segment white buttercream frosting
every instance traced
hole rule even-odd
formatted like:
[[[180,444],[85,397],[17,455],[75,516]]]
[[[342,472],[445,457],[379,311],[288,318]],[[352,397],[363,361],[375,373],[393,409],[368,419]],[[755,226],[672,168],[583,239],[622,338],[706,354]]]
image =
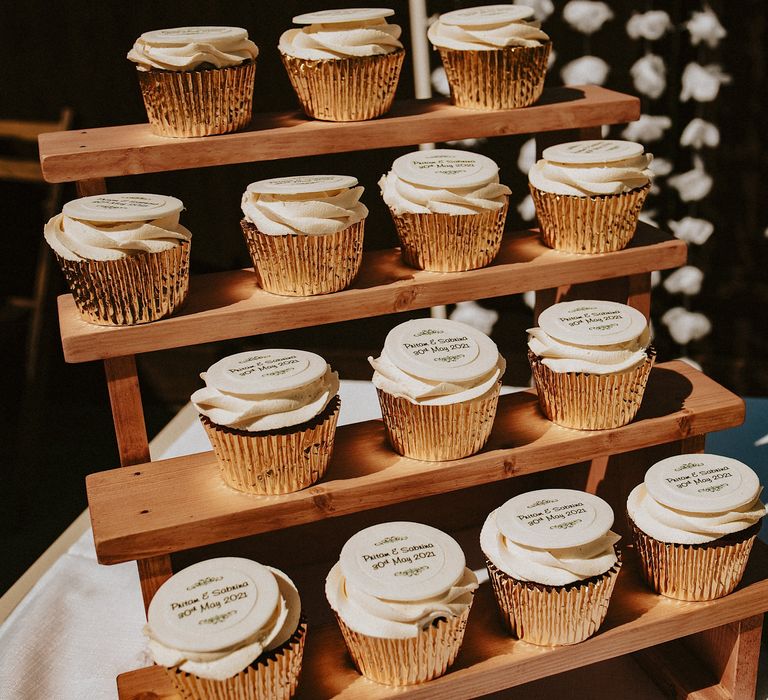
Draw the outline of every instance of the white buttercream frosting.
[[[650,329],[647,325],[639,336],[626,342],[600,346],[575,344],[555,339],[541,328],[528,329],[529,338],[528,347],[535,354],[540,357],[543,364],[556,372],[581,372],[595,374],[606,374],[624,371],[632,368],[645,361],[650,340]]]
[[[549,36],[542,30],[540,21],[520,19],[512,21],[503,20],[499,21],[489,18],[487,24],[480,24],[469,22],[465,24],[447,23],[438,20],[429,27],[428,34],[429,41],[436,47],[458,50],[491,50],[512,47],[536,47],[549,40]]]
[[[383,18],[324,24],[320,23],[288,30],[281,35],[278,47],[281,53],[294,57],[311,60],[343,59],[388,54],[404,47],[399,40],[401,29],[398,25],[389,23]]]
[[[688,512],[665,505],[652,497],[643,482],[632,490],[627,501],[627,512],[637,527],[651,537],[664,542],[683,544],[701,544],[713,541],[720,537],[746,529],[760,520],[766,513],[766,508],[761,501],[759,492],[754,500],[743,506],[721,512],[706,513]]]
[[[116,260],[132,255],[165,251],[191,239],[191,232],[179,223],[179,211],[153,220],[122,222],[89,221],[72,218],[61,213],[50,219],[44,227],[44,236],[51,248],[61,257],[68,260]]]
[[[327,576],[325,589],[327,598],[333,610],[344,620],[345,624],[358,633],[381,638],[412,638],[437,619],[461,615],[472,602],[473,591],[478,587],[477,577],[471,569],[465,568],[460,578],[439,595],[420,600],[400,601],[390,600],[367,594],[351,585],[343,575],[340,564],[336,563]]]
[[[461,187],[435,187],[406,181],[391,171],[380,178],[379,183],[384,201],[394,214],[415,213],[437,213],[455,215],[478,214],[488,210],[497,210],[503,207],[511,190],[499,183],[498,174],[490,181],[479,186]]]
[[[297,629],[300,621],[301,605],[298,592],[292,581],[282,572],[271,567],[266,567],[274,575],[279,591],[278,605],[265,625],[239,644],[222,650],[199,652],[173,648],[162,643],[155,638],[150,624],[145,625],[144,633],[149,639],[149,651],[155,663],[168,667],[177,667],[181,670],[206,679],[221,681],[230,678],[248,667],[263,653],[277,648],[290,639]]]
[[[316,192],[289,194],[260,193],[247,190],[242,196],[242,210],[246,220],[255,225],[260,232],[269,235],[303,234],[308,235],[325,235],[338,232],[366,218],[369,210],[359,200],[364,190],[362,186],[353,187]]]
[[[582,196],[604,195],[617,194],[647,185],[654,175],[649,166],[653,158],[652,154],[645,153],[629,158],[608,163],[558,163],[542,158],[529,170],[529,182],[539,190],[556,194]]]
[[[252,432],[287,428],[310,420],[320,414],[338,393],[339,387],[338,374],[328,366],[325,372],[317,379],[299,387],[281,390],[266,391],[262,393],[239,393],[219,387],[210,378],[208,373],[202,373],[201,378],[206,382],[206,386],[194,392],[191,397],[192,402],[200,413],[208,418],[215,424]]]
[[[232,32],[232,36],[208,37],[202,35],[199,41],[181,41],[172,44],[166,39],[158,42],[152,39],[153,31],[138,38],[126,57],[137,64],[137,69],[145,71],[156,69],[172,71],[190,71],[204,64],[217,68],[235,66],[258,57],[258,48],[254,42],[248,39],[244,29],[239,32]]]
[[[588,543],[578,546],[547,549],[528,546],[513,542],[502,533],[496,522],[498,509],[490,513],[483,526],[480,537],[481,548],[486,557],[499,569],[515,579],[549,585],[560,586],[603,574],[612,568],[617,561],[615,545],[621,537],[610,530]]]

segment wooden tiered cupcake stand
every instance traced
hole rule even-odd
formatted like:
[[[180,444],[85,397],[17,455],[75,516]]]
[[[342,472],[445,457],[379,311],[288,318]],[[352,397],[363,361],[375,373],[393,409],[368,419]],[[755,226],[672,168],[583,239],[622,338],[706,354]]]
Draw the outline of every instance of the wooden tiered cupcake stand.
[[[142,326],[109,329],[82,322],[69,294],[59,298],[59,318],[66,361],[104,360],[122,467],[89,475],[87,489],[97,554],[103,565],[137,560],[145,605],[176,567],[219,554],[241,554],[284,569],[298,584],[311,623],[299,698],[473,698],[548,677],[552,695],[574,691],[566,671],[613,659],[609,681],[599,665],[589,683],[591,697],[626,695],[644,668],[663,696],[744,699],[754,697],[762,617],[768,606],[768,552],[757,542],[742,585],[725,599],[704,603],[679,602],[656,596],[642,584],[628,537],[624,538],[625,563],[604,625],[593,638],[572,647],[542,648],[511,640],[498,622],[488,584],[478,592],[458,662],[443,678],[402,690],[379,686],[356,674],[323,598],[324,578],[345,540],[360,528],[388,519],[409,519],[428,523],[452,533],[462,544],[472,568],[482,567],[476,535],[487,513],[518,492],[549,486],[582,488],[607,498],[617,515],[616,529],[626,535],[623,515],[626,496],[654,461],[675,453],[703,451],[706,433],[739,425],[745,416],[742,400],[680,361],[660,364],[653,371],[639,416],[624,428],[587,433],[557,427],[542,417],[533,390],[502,397],[491,441],[480,454],[452,462],[426,463],[397,456],[389,448],[379,420],[340,427],[327,477],[309,489],[285,496],[257,497],[232,491],[221,482],[212,452],[151,463],[135,361],[135,354],[534,290],[538,312],[557,301],[574,298],[613,298],[649,313],[651,271],[678,267],[686,261],[685,243],[642,223],[632,244],[623,251],[595,256],[565,254],[543,247],[535,230],[507,233],[499,257],[486,269],[447,274],[416,271],[403,265],[397,249],[365,253],[359,277],[351,289],[325,296],[304,298],[275,297],[258,289],[251,269],[194,276],[185,308],[169,319]],[[105,192],[108,177],[510,134],[536,133],[538,147],[568,140],[599,137],[601,125],[622,123],[639,118],[639,100],[595,86],[549,89],[535,106],[507,112],[473,112],[456,109],[443,100],[398,102],[384,119],[345,124],[310,121],[295,113],[257,115],[248,131],[208,138],[168,139],[152,135],[147,124],[45,134],[40,137],[41,166],[48,182],[76,181],[81,196]],[[122,674],[117,681],[122,700],[177,697],[157,667]]]

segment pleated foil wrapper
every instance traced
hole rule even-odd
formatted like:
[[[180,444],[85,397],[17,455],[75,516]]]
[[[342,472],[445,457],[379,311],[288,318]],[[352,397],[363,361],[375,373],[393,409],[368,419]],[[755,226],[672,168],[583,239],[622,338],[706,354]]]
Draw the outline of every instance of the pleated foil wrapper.
[[[175,667],[166,670],[176,690],[184,700],[287,700],[295,695],[301,670],[307,627],[306,620],[303,616],[293,636],[279,648],[265,653],[244,670],[232,677],[221,681],[206,679],[182,671]]]
[[[190,243],[183,242],[165,251],[128,255],[118,260],[70,260],[55,256],[65,276],[77,307],[83,319],[92,324],[115,326],[137,325],[154,321],[169,315],[185,301],[189,284],[189,259]]]
[[[497,605],[504,623],[513,636],[523,641],[542,646],[555,646],[576,644],[592,636],[600,627],[606,616],[610,600],[622,562],[617,550],[618,562],[603,575],[563,586],[551,586],[518,580],[503,572],[486,558],[486,562]]]
[[[443,675],[454,662],[461,646],[471,606],[471,602],[461,615],[439,620],[420,632],[416,637],[401,639],[378,638],[356,632],[347,626],[338,615],[336,617],[350,655],[358,671],[367,678],[378,683],[393,686],[406,686],[425,682]]]
[[[213,447],[223,480],[230,486],[239,491],[260,495],[276,495],[294,492],[310,486],[324,476],[332,453],[341,399],[337,395],[316,418],[311,421],[280,430],[249,432],[215,424],[202,414],[200,419]]]
[[[576,372],[555,372],[542,363],[542,359],[529,350],[528,356],[542,412],[552,422],[564,427],[586,430],[600,430],[620,427],[632,421],[639,409],[648,379],[657,354],[653,347],[648,347],[645,361],[634,367],[622,372],[601,375]]]
[[[383,420],[390,444],[396,452],[407,457],[427,461],[444,461],[462,458],[478,452],[486,443],[490,435],[496,414],[501,384],[500,380],[493,388],[480,397],[458,403],[443,405],[420,405],[377,389]]]
[[[489,210],[477,214],[455,215],[436,213],[410,213],[396,214],[390,210],[402,248],[402,256],[406,264],[414,268],[437,272],[454,272],[471,270],[486,266],[495,258],[500,249],[508,207],[508,197],[505,197],[504,206],[497,210]]]
[[[537,101],[542,94],[551,46],[551,41],[536,47],[510,47],[485,51],[459,50],[438,47],[449,85],[452,103],[461,108],[486,111],[512,109],[528,106]]]
[[[344,289],[350,285],[358,273],[362,259],[365,219],[335,233],[315,236],[298,234],[270,235],[261,232],[249,221],[241,220],[241,225],[253,264],[259,286],[270,293],[287,296],[308,296],[332,293]]]
[[[400,49],[388,54],[337,59],[314,60],[298,58],[281,53],[281,58],[302,107],[307,116],[320,120],[341,122],[369,120],[384,114],[391,108],[405,54],[404,50]]]
[[[666,543],[651,537],[638,528],[628,515],[628,520],[640,560],[643,576],[652,590],[666,597],[689,601],[707,601],[725,596],[732,592],[742,579],[755,538],[759,532],[761,521],[744,530],[705,544],[686,544]]]
[[[634,235],[642,208],[650,188],[649,184],[624,193],[590,196],[561,195],[543,191],[529,185],[543,241],[546,246],[565,252],[584,254],[606,253],[623,249],[628,245]]]
[[[236,66],[185,71],[169,71],[161,70],[137,71],[140,86],[151,130],[158,135],[172,137],[188,137],[221,134],[237,131],[247,126],[251,119],[256,63],[253,59]]]

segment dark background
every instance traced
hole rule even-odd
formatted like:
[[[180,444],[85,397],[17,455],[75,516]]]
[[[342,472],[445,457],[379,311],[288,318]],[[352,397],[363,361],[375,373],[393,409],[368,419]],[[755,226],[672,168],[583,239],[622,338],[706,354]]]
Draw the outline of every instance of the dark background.
[[[609,2],[616,16],[588,39],[571,28],[561,19],[562,2],[545,24],[558,56],[547,84],[560,85],[559,72],[565,63],[588,52],[601,57],[612,67],[605,86],[634,94],[628,68],[649,49],[666,59],[668,88],[658,101],[643,100],[644,113],[670,115],[674,124],[662,141],[647,145],[649,150],[674,162],[676,173],[691,168],[691,150],[678,147],[679,134],[692,117],[701,116],[721,127],[721,147],[703,151],[706,168],[716,179],[712,194],[693,206],[683,203],[668,186],[646,204],[661,224],[691,214],[714,222],[716,231],[704,246],[691,246],[688,260],[706,275],[701,293],[689,300],[656,287],[653,306],[657,344],[661,361],[687,354],[718,381],[741,395],[768,396],[768,339],[765,332],[768,295],[768,218],[764,195],[768,150],[764,116],[768,99],[765,44],[767,7],[761,0],[747,0],[733,13],[723,1],[710,3],[729,33],[717,49],[693,47],[681,25],[701,2],[631,3],[637,10],[666,9],[678,28],[653,44],[630,41],[624,30],[630,3]],[[0,249],[0,354],[5,372],[0,430],[6,454],[0,500],[2,569],[0,591],[10,585],[85,506],[84,475],[119,464],[101,363],[64,364],[58,339],[53,294],[49,300],[39,365],[30,381],[25,380],[28,313],[12,303],[13,298],[31,294],[43,222],[45,186],[0,182],[0,220],[4,223]],[[0,119],[56,119],[64,106],[73,108],[76,129],[146,121],[133,65],[124,58],[136,37],[146,30],[175,26],[213,24],[244,26],[259,47],[255,111],[296,110],[296,103],[275,48],[280,33],[291,26],[291,16],[327,5],[307,2],[84,2],[53,3],[34,0],[21,4],[3,2],[0,8]],[[193,231],[192,274],[250,265],[238,226],[240,195],[249,182],[271,176],[324,172],[355,174],[366,189],[364,200],[371,212],[366,228],[366,248],[390,247],[396,243],[393,228],[375,183],[404,148],[110,179],[110,190],[158,192],[181,197],[187,208],[182,221]],[[379,350],[386,332],[403,316],[367,320],[156,353],[138,357],[150,437],[167,422],[199,384],[198,373],[225,354],[256,345],[293,346],[319,351],[347,378],[369,379],[371,373],[364,357]],[[532,315],[519,296],[485,301],[502,315],[492,335],[509,361],[506,383],[528,384],[524,333]],[[691,60],[720,63],[734,77],[712,104],[679,103],[681,69]],[[675,344],[658,320],[666,309],[680,305],[707,314],[714,326],[713,333],[683,349]],[[524,137],[498,137],[477,146],[501,165],[502,181],[513,187],[513,206],[525,196],[525,180],[516,163]],[[397,97],[413,97],[412,65],[406,57]],[[394,10],[409,45],[407,2],[385,2]],[[428,3],[431,12],[442,12],[474,3],[435,1]],[[65,292],[60,273],[53,269],[53,292]],[[5,151],[24,156],[17,144],[0,142]],[[509,227],[525,227],[511,206]],[[68,184],[63,190],[63,201],[77,196]],[[360,2],[332,2],[333,7],[356,6]]]

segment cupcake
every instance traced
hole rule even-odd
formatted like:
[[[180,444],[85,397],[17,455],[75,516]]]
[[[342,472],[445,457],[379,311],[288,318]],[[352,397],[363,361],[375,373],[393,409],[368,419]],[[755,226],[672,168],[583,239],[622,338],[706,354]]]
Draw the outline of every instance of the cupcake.
[[[383,8],[351,8],[314,12],[293,17],[293,23],[307,26],[288,30],[280,37],[278,49],[292,85],[305,112],[311,118],[329,121],[356,121],[372,119],[386,113],[392,105],[405,53],[399,38],[402,30],[398,25],[388,24],[385,18],[394,14],[394,10]]]
[[[244,128],[251,120],[254,81],[258,48],[248,37],[247,30],[236,27],[203,26],[156,30],[144,33],[136,41],[127,58],[136,64],[138,77],[151,130],[158,135],[176,137],[202,136],[227,133]]]
[[[349,539],[342,549],[339,562],[333,566],[326,580],[326,596],[335,614],[350,655],[360,673],[371,680],[387,685],[402,686],[425,682],[442,675],[455,660],[462,642],[477,580],[475,574],[465,566],[465,557],[457,542],[441,531],[423,524],[408,522],[389,522],[366,528]]]
[[[649,167],[654,156],[645,153],[642,145],[627,141],[609,140],[586,140],[555,145],[543,150],[543,157],[529,170],[529,184],[544,243],[549,247],[570,253],[602,253],[620,250],[627,246],[634,234],[643,204],[651,186],[652,172]]]
[[[516,496],[490,514],[483,525],[480,540],[497,604],[502,618],[512,635],[524,641],[540,645],[566,645],[578,643],[593,635],[604,621],[621,563],[616,544],[620,537],[610,530],[614,517],[609,505],[597,496],[570,489],[544,489]]]
[[[53,250],[68,283],[79,311],[84,320],[98,325],[134,325],[153,321],[171,314],[186,298],[189,280],[189,254],[191,233],[178,222],[183,203],[174,197],[152,194],[125,193],[90,196],[70,201],[64,205],[62,212],[49,220],[44,229],[45,239]]]
[[[395,451],[404,456],[427,461],[440,461],[458,459],[478,452],[489,438],[496,413],[501,382],[506,365],[494,342],[483,333],[463,323],[442,319],[423,318],[404,322],[388,332],[380,358],[368,358],[375,371],[372,380],[378,395],[384,424],[389,441]]]
[[[428,37],[433,46],[439,51],[450,89],[452,103],[459,107],[478,110],[497,110],[524,107],[535,102],[542,94],[551,46],[550,37],[540,29],[540,23],[531,19],[534,14],[533,8],[516,5],[504,4],[461,9],[444,14],[429,28]]]
[[[319,355],[298,350],[268,349],[239,353],[222,359],[200,375],[207,387],[197,390],[191,397],[215,452],[223,480],[237,490],[255,494],[280,494],[296,491],[311,485],[324,475],[331,456],[340,404],[338,376]]]
[[[652,590],[667,597],[692,601],[711,600],[730,594],[739,583],[743,575],[751,549],[766,510],[760,499],[761,488],[757,475],[746,465],[734,459],[710,454],[685,454],[671,457],[656,463],[647,472],[643,482],[634,488],[628,497],[627,512],[644,576]]]
[[[390,171],[378,181],[383,198],[391,213],[401,245],[404,261],[412,267],[439,272],[465,271],[487,266],[498,253],[501,244],[508,205],[509,187],[499,184],[498,167],[491,159],[476,153],[447,149],[411,152],[395,160]]]
[[[539,315],[539,327],[529,329],[528,356],[542,411],[549,420],[561,426],[586,430],[597,430],[620,427],[632,421],[638,411],[655,357],[655,351],[650,345],[650,330],[646,319],[642,313],[626,305],[607,301],[580,300],[554,304]]]
[[[295,693],[301,668],[307,625],[302,615],[298,590],[282,571],[239,557],[223,557],[197,563],[175,574],[160,587],[150,603],[145,634],[149,639],[149,652],[156,664],[164,668],[180,696],[192,700],[208,700],[212,698],[258,698],[266,700],[287,700]]]
[[[331,175],[312,175],[269,179],[250,184],[242,198],[243,217],[241,224],[259,285],[270,293],[291,296],[306,296],[336,292],[349,286],[357,274],[362,260],[364,227],[369,210],[359,201],[364,189],[354,177]]]

